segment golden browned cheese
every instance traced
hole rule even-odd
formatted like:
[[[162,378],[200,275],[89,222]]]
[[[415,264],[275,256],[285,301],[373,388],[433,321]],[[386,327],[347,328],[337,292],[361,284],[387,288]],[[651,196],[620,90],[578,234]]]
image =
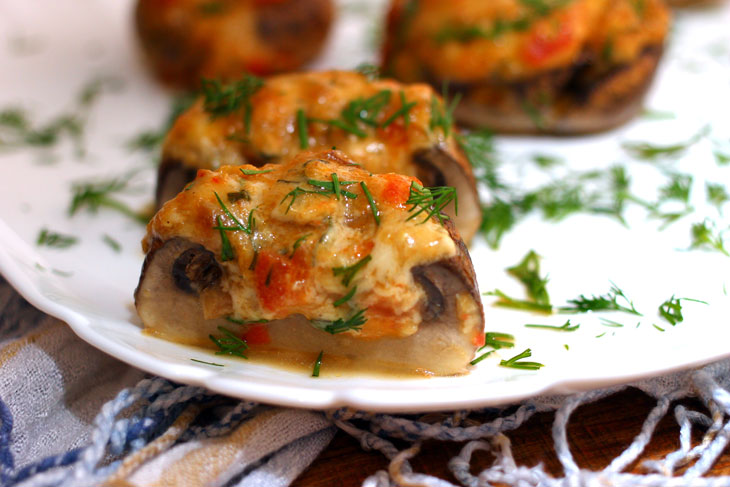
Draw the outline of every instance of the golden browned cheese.
[[[325,41],[333,15],[332,0],[138,0],[136,14],[136,26],[142,45],[153,67],[162,80],[177,85],[196,87],[201,77],[235,79],[244,72],[265,75],[296,70],[316,56]]]
[[[372,175],[335,150],[321,153],[304,153],[286,163],[267,165],[258,170],[253,166],[225,166],[216,171],[201,170],[193,183],[160,210],[149,224],[143,246],[146,253],[175,238],[187,239],[212,252],[223,269],[220,285],[201,294],[205,320],[227,317],[245,321],[279,320],[298,314],[310,320],[346,320],[362,309],[366,320],[359,331],[344,332],[359,338],[407,337],[417,332],[425,309],[426,293],[414,280],[413,268],[455,258],[462,250],[447,229],[435,219],[422,215],[411,219],[415,211],[407,203],[415,178],[393,174]],[[481,333],[481,305],[475,292],[462,292],[457,298],[465,332],[476,341]],[[343,270],[360,264],[360,268],[348,281]],[[353,295],[338,307],[334,304],[352,291]],[[363,186],[370,192],[375,208],[371,204]]]
[[[453,128],[446,133],[440,126],[432,127],[434,102],[443,111],[443,103],[430,86],[423,84],[406,85],[390,80],[369,80],[360,73],[341,71],[282,75],[270,78],[251,98],[250,126],[246,127],[243,109],[223,117],[214,117],[205,111],[202,99],[178,119],[166,137],[163,147],[163,159],[172,159],[191,167],[213,169],[230,164],[261,163],[283,160],[300,152],[302,148],[297,117],[299,109],[307,118],[327,121],[342,120],[342,111],[354,102],[378,98],[387,101],[372,112],[379,127],[375,128],[359,122],[357,128],[363,132],[362,136],[326,123],[310,121],[306,124],[307,149],[328,149],[334,147],[350,155],[373,173],[396,172],[412,176],[419,176],[419,168],[412,156],[417,150],[440,146],[468,166],[456,142]],[[405,116],[395,116],[403,106],[403,99],[412,106]],[[392,123],[383,126],[392,117]]]
[[[397,173],[420,178],[428,186],[452,185],[459,190],[459,214],[455,221],[464,239],[469,241],[480,223],[480,212],[474,178],[470,165],[458,145],[447,109],[439,96],[426,84],[405,85],[391,80],[370,80],[360,73],[341,71],[281,75],[270,78],[234,113],[218,115],[206,109],[204,97],[178,118],[164,141],[158,188],[158,199],[161,204],[168,195],[176,194],[182,187],[165,188],[171,168],[185,168],[188,173],[197,169],[216,169],[226,165],[255,164],[286,161],[304,149],[340,149],[369,171],[375,173]],[[349,118],[352,114],[363,117],[354,121]]]
[[[536,2],[526,2],[519,0],[394,0],[391,7],[384,62],[387,70],[400,79],[411,82],[433,79],[467,83],[487,79],[508,82],[530,79],[543,73],[574,66],[590,56],[592,61],[612,65],[628,63],[637,58],[645,48],[662,45],[669,26],[669,14],[662,0],[547,0]]]

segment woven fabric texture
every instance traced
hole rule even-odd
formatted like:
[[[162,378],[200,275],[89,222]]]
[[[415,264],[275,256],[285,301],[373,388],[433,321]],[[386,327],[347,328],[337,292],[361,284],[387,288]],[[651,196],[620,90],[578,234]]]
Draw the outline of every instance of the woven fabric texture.
[[[202,486],[287,487],[324,450],[338,428],[358,439],[364,449],[379,451],[390,460],[388,471],[374,472],[362,485],[369,487],[411,486],[444,487],[453,483],[413,471],[408,460],[418,452],[422,440],[435,439],[465,443],[458,457],[444,459],[461,486],[476,487],[503,483],[516,486],[730,486],[730,477],[704,477],[730,440],[730,361],[633,384],[658,400],[632,444],[605,469],[597,472],[580,469],[572,457],[565,428],[573,411],[583,404],[605,397],[627,386],[568,396],[543,396],[506,408],[454,412],[435,423],[417,415],[389,415],[342,409],[320,412],[278,408],[219,396],[198,387],[176,384],[158,377],[150,377],[103,354],[76,338],[64,324],[32,308],[3,281],[0,289],[0,486]],[[553,434],[557,453],[566,474],[560,478],[550,477],[540,465],[529,468],[515,464],[508,435],[537,412],[555,411]],[[680,428],[679,449],[662,459],[643,463],[649,473],[641,475],[624,472],[641,455],[659,421],[669,412],[674,399],[697,396],[705,405],[705,411],[691,411],[679,405],[673,411]],[[474,476],[470,461],[476,450],[490,451],[495,459],[493,465]],[[474,413],[489,413],[493,420],[476,424],[469,416]],[[698,445],[691,442],[693,428],[700,426],[706,433]],[[689,465],[680,476],[673,476],[677,469]]]

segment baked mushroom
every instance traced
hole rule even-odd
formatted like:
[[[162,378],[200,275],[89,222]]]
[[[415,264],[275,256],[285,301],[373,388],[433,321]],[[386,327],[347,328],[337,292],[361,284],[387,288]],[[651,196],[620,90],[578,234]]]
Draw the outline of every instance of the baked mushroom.
[[[487,127],[500,132],[572,134],[602,131],[624,123],[638,113],[663,51],[663,44],[669,28],[670,15],[662,0],[549,0],[534,2],[515,0],[486,1],[480,0],[462,0],[451,2],[436,0],[393,0],[389,13],[383,59],[385,73],[405,82],[426,81],[439,88],[446,86],[451,95],[462,97],[455,114],[458,122],[471,127]]]
[[[344,151],[373,173],[396,173],[417,177],[428,186],[450,186],[456,188],[459,196],[458,214],[448,210],[464,240],[468,242],[479,228],[481,211],[471,166],[460,149],[448,110],[439,96],[426,84],[405,85],[391,80],[371,80],[359,73],[342,71],[280,75],[264,81],[248,77],[231,84],[209,83],[198,102],[179,117],[164,141],[157,185],[158,206],[177,194],[199,169],[216,169],[222,166],[249,163],[259,166],[266,163],[284,161],[303,150],[336,148]]]
[[[371,174],[338,151],[305,152],[285,163],[262,166],[225,166],[217,171],[201,170],[192,184],[162,208],[150,222],[142,245],[146,256],[135,298],[136,308],[147,331],[173,341],[200,346],[212,346],[221,353],[251,357],[274,356],[283,361],[310,363],[320,351],[327,360],[355,368],[443,375],[463,373],[483,339],[483,311],[472,264],[466,248],[447,216],[441,212],[454,194],[449,188],[424,189],[416,178],[394,174]]]
[[[326,39],[333,16],[333,0],[139,0],[136,9],[136,26],[141,45],[157,75],[164,81],[175,86],[196,88],[201,78],[236,79],[244,72],[266,75],[297,70],[315,57],[320,51]]]

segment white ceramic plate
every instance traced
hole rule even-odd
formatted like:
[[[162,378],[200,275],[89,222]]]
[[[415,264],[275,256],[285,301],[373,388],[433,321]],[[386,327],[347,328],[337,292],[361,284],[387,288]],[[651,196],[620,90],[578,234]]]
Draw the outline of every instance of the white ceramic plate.
[[[674,113],[676,118],[657,122],[643,118],[613,133],[579,139],[499,138],[498,151],[507,165],[503,177],[529,185],[576,170],[624,164],[633,178],[632,191],[651,201],[666,181],[665,170],[693,173],[693,213],[665,229],[636,205],[627,212],[628,227],[606,217],[580,215],[552,224],[531,216],[505,237],[499,251],[490,250],[483,241],[475,242],[472,253],[482,292],[497,288],[519,297],[525,291],[504,272],[532,248],[542,255],[553,303],[562,303],[581,294],[603,294],[613,281],[633,299],[643,318],[620,313],[569,317],[581,327],[572,333],[526,328],[524,323],[564,324],[566,316],[545,317],[492,307],[493,298],[485,297],[487,330],[514,334],[517,347],[499,351],[462,377],[405,380],[332,376],[323,364],[323,376],[315,379],[303,374],[215,356],[210,352],[169,343],[143,335],[131,301],[143,258],[139,243],[144,229],[123,216],[107,210],[68,217],[73,181],[115,177],[135,171],[134,190],[120,197],[135,209],[151,203],[155,169],[148,155],[129,152],[124,143],[142,130],[158,128],[167,111],[168,95],[149,77],[139,60],[131,27],[131,2],[91,0],[25,1],[0,0],[0,107],[22,106],[34,121],[44,122],[74,107],[74,95],[92,78],[102,76],[123,80],[122,90],[103,94],[89,112],[85,137],[86,157],[79,159],[67,141],[48,150],[26,149],[0,152],[3,175],[0,196],[0,272],[39,309],[65,320],[81,338],[119,359],[150,372],[229,395],[283,405],[317,408],[347,406],[380,411],[421,411],[482,406],[517,400],[541,393],[563,393],[610,385],[701,364],[730,355],[730,300],[725,291],[730,275],[730,258],[717,252],[689,251],[691,224],[708,217],[724,230],[729,222],[705,203],[704,182],[730,182],[730,167],[717,164],[713,151],[730,152],[730,32],[730,7],[682,14],[647,107]],[[370,48],[382,2],[345,2],[340,22],[320,66],[352,67],[371,58]],[[620,146],[625,140],[648,140],[662,145],[686,140],[706,125],[712,131],[689,149],[680,160],[657,166],[631,160]],[[671,296],[701,299],[709,304],[683,301],[685,320],[672,327],[658,316],[657,307]],[[36,246],[35,240],[43,227],[80,238],[80,244],[64,250]],[[508,358],[529,347],[535,360],[546,365],[540,371],[522,371],[497,366],[499,358]],[[567,162],[545,172],[530,161],[535,153],[559,155]],[[103,241],[104,234],[113,237],[123,248],[117,253]],[[602,326],[600,316],[622,323],[623,328]],[[192,362],[191,358],[225,364],[221,368]]]

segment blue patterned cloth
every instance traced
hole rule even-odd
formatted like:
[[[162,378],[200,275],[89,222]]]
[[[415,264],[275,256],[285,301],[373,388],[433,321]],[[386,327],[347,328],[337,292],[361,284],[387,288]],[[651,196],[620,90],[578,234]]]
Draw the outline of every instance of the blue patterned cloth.
[[[498,483],[517,486],[730,486],[730,477],[704,477],[730,441],[730,361],[721,362],[699,369],[632,384],[658,400],[641,430],[629,447],[601,472],[582,470],[574,461],[567,442],[566,427],[572,412],[581,405],[608,396],[626,386],[574,395],[538,397],[510,408],[455,412],[439,416],[387,415],[342,409],[320,412],[277,408],[218,396],[198,387],[180,385],[158,377],[150,377],[94,349],[75,337],[65,324],[32,308],[2,280],[0,291],[0,486],[205,486],[284,487],[290,485],[328,444],[338,428],[358,439],[364,449],[381,451],[391,462],[388,471],[375,472],[362,484],[367,487],[415,486],[456,487],[450,482],[413,471],[407,459],[417,454],[421,442],[428,439],[464,442],[460,455],[445,461],[462,487],[486,487]],[[536,412],[555,410],[554,444],[565,473],[560,479],[549,476],[540,465],[526,468],[515,463],[507,433],[519,427]],[[646,475],[623,473],[628,466],[639,460],[657,424],[669,411],[674,400],[690,396],[702,399],[706,411],[691,411],[679,405],[673,411],[680,428],[680,448],[664,458],[644,462]],[[488,450],[495,458],[493,465],[474,476],[469,460],[476,450]],[[480,424],[469,417],[473,412],[489,412],[494,419]],[[699,426],[704,432],[702,442],[692,444],[692,430]],[[393,441],[405,441],[409,446],[399,450]]]

